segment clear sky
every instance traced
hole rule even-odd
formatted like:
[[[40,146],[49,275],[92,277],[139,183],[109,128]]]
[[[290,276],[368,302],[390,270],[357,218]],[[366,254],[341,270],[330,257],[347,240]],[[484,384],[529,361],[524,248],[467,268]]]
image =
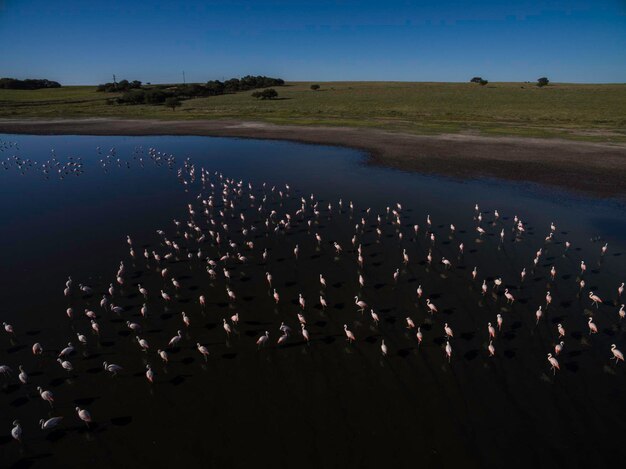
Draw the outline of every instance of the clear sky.
[[[151,1],[129,0],[0,0],[0,76],[46,78],[69,84],[92,84],[124,78],[156,83],[181,82],[184,69],[188,83],[253,74],[276,76],[289,80],[354,80],[465,81],[477,74],[491,81],[532,81],[543,75],[560,82],[626,82],[626,0],[376,0],[315,0]]]

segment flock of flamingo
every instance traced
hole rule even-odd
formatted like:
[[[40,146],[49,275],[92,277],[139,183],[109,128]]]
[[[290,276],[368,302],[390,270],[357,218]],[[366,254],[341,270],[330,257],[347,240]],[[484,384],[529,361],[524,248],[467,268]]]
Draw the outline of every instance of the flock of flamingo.
[[[453,259],[439,254],[435,247],[445,238],[454,240],[459,229],[452,223],[436,229],[429,214],[422,225],[403,222],[407,213],[399,202],[379,212],[357,208],[352,201],[321,202],[315,195],[295,196],[291,186],[252,185],[199,167],[187,158],[177,171],[178,179],[188,193],[197,192],[181,220],[174,220],[171,231],[157,230],[158,248],[148,249],[127,236],[128,258],[121,260],[109,285],[92,285],[69,277],[60,292],[67,300],[67,309],[63,313],[73,332],[61,343],[43,340],[28,345],[28,355],[0,365],[0,378],[6,382],[18,382],[26,393],[34,393],[54,413],[59,392],[47,390],[42,376],[32,379],[24,363],[39,360],[38,367],[53,373],[73,373],[80,358],[78,350],[100,340],[101,336],[112,332],[106,318],[123,318],[120,326],[136,344],[136,353],[143,357],[145,378],[153,387],[158,385],[159,364],[168,365],[172,350],[182,347],[195,349],[203,363],[213,359],[211,343],[197,331],[190,335],[190,326],[211,316],[221,326],[221,340],[228,341],[247,326],[240,306],[242,297],[240,279],[248,277],[250,270],[260,270],[254,281],[266,284],[267,299],[257,301],[257,308],[273,313],[280,307],[280,321],[251,338],[259,353],[267,353],[268,347],[280,351],[286,343],[295,341],[308,348],[323,333],[310,327],[314,315],[342,315],[342,334],[349,347],[372,346],[362,341],[359,329],[366,326],[379,331],[378,347],[383,358],[392,352],[379,325],[386,315],[378,309],[375,291],[363,296],[368,277],[366,233],[374,243],[387,243],[396,259],[397,269],[388,272],[390,286],[398,285],[410,264],[438,265],[444,274],[458,267]],[[289,298],[280,290],[285,278],[275,279],[278,260],[264,242],[271,239],[285,247],[289,240],[282,235],[296,230],[304,233],[307,241],[288,246],[290,262],[297,264],[305,253],[328,257],[329,262],[342,262],[351,267],[349,287],[343,285],[341,295],[353,297],[353,312],[334,312],[328,285],[339,280],[323,272],[310,272],[320,296]],[[477,299],[490,296],[509,307],[518,302],[514,281],[522,285],[541,273],[556,281],[557,266],[543,267],[547,250],[569,253],[572,247],[567,240],[557,243],[557,226],[552,222],[534,256],[528,259],[518,278],[482,277],[480,264],[464,274]],[[443,319],[436,300],[420,281],[414,292],[415,311],[408,311],[399,326],[409,331],[417,349],[430,336],[440,338],[442,361],[452,367],[455,357],[455,337],[454,316]],[[506,241],[525,242],[527,223],[518,217],[504,218],[497,210],[483,211],[477,205],[465,213],[474,221],[466,231],[480,240],[488,237],[494,242],[481,244],[481,249],[494,249]],[[585,260],[580,258],[575,278],[580,295],[591,309],[619,323],[626,315],[623,299],[624,283],[617,280],[600,291],[588,291]],[[23,172],[37,167],[45,175],[80,175],[84,170],[80,157],[62,162],[55,157],[42,164],[14,157],[2,162],[4,169],[14,167]],[[485,360],[496,359],[499,333],[507,327],[507,308],[503,308],[477,332],[485,338]],[[171,339],[155,342],[146,332],[155,308],[175,311],[170,320]],[[559,359],[568,339],[566,324],[559,323],[554,330],[555,340],[545,358],[546,367],[554,376],[561,370]],[[201,292],[194,292],[194,310],[176,301],[188,285],[182,274],[187,267],[201,270]],[[546,290],[544,298],[532,298],[522,314],[532,317],[534,325],[540,324],[553,306],[552,290]],[[102,364],[102,370],[116,380],[128,373],[128,352]],[[37,425],[43,430],[57,429],[68,415],[46,414]],[[143,283],[129,273],[136,262],[144,262],[154,278]],[[18,329],[5,321],[2,325],[5,335],[12,343],[25,340]],[[172,156],[149,149],[150,158],[173,168],[177,162]],[[76,406],[74,418],[89,427],[93,420],[89,410]],[[102,167],[127,165],[111,151],[99,161]],[[607,361],[624,362],[624,356],[615,343],[606,352]],[[17,442],[23,439],[22,423],[16,418],[9,433]],[[143,305],[136,310],[124,304],[131,292],[143,299]],[[331,233],[323,220],[332,219],[348,228]],[[590,336],[600,332],[595,318],[590,314],[586,321]],[[602,258],[611,250],[606,243],[588,257]],[[466,246],[457,239],[454,251],[462,258]],[[227,302],[229,310],[227,316],[213,306]],[[410,242],[421,237],[425,245],[417,250]],[[433,326],[425,330],[425,321]]]

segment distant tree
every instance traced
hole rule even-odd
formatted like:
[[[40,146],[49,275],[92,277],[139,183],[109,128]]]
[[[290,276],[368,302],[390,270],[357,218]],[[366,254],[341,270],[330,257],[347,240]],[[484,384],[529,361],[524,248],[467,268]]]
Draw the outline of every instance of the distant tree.
[[[487,85],[489,83],[488,80],[481,79],[479,82],[480,85],[483,86]]]
[[[546,86],[549,84],[549,79],[546,77],[542,77],[537,80],[537,86],[541,87]]]
[[[173,111],[174,111],[176,107],[180,107],[181,106],[181,102],[178,98],[174,97],[169,97],[165,99],[165,106],[170,107],[171,107]]]
[[[320,85],[318,84],[312,84],[310,87],[311,90],[316,91],[320,89]]]
[[[480,83],[482,81],[482,77],[474,77],[469,81],[472,83]]]
[[[264,99],[262,100],[275,98],[279,95],[278,94],[275,89],[269,88],[264,90],[252,93],[252,96],[258,99]]]

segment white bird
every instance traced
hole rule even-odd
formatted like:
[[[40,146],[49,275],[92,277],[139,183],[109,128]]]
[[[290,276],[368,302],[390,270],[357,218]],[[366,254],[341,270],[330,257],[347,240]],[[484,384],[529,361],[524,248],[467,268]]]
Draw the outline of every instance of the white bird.
[[[381,345],[381,351],[383,356],[386,356],[388,352],[388,349],[385,343],[384,339],[383,338]]]

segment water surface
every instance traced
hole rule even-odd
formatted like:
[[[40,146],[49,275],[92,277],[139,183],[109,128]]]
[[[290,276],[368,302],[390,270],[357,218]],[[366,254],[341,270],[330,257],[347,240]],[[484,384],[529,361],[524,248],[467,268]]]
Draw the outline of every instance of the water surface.
[[[347,149],[282,142],[199,137],[112,137],[3,135],[0,172],[0,286],[0,317],[15,327],[16,337],[0,334],[0,365],[24,366],[31,383],[21,386],[16,376],[0,377],[0,455],[1,467],[155,466],[268,467],[308,466],[313,467],[451,467],[606,466],[626,455],[620,440],[626,427],[624,397],[626,365],[611,362],[610,344],[626,349],[616,287],[626,278],[624,207],[613,202],[584,198],[531,185],[485,181],[454,181],[371,166],[363,153]],[[99,305],[123,260],[127,272],[110,301],[125,308],[120,315],[101,309]],[[222,208],[220,174],[242,184],[235,209]],[[220,263],[215,281],[206,274],[206,258],[216,259],[239,249],[249,261]],[[78,347],[68,374],[54,360],[68,340]],[[165,366],[156,354],[180,328],[184,337]],[[496,356],[489,358],[487,326],[499,313],[505,321],[495,340]],[[298,294],[306,298],[305,316],[312,343],[306,344],[298,333]],[[139,322],[152,349],[142,353],[125,321]],[[381,317],[379,326],[354,306],[355,294],[366,301]],[[545,356],[563,339],[559,371],[554,377]],[[293,218],[289,229],[264,226],[271,210],[277,211],[277,222],[289,212]],[[41,431],[36,422],[59,414],[66,418],[57,431]],[[444,322],[454,327],[452,362],[445,358]],[[95,423],[88,430],[73,411],[78,404],[91,412]],[[242,320],[228,339],[221,323],[237,311]],[[12,420],[19,419],[25,431],[22,445],[10,440]],[[549,290],[554,299],[537,326],[534,314]],[[275,346],[283,320],[295,331],[284,346]],[[96,311],[101,336],[92,335],[84,309]],[[160,264],[143,258],[144,249],[174,256]],[[282,301],[275,305],[264,272],[271,271]],[[118,377],[110,377],[101,366],[105,360],[125,367]],[[356,233],[363,250],[364,266],[359,268],[351,238]],[[39,398],[37,385],[56,395],[55,409]],[[404,319],[408,316],[423,330],[421,347]],[[199,244],[186,222],[194,219],[207,239]],[[205,217],[201,203],[213,194],[217,206]],[[597,310],[586,297],[591,289],[605,301]],[[269,346],[259,351],[254,342],[268,329]],[[402,205],[400,227],[386,210]],[[148,362],[157,374],[152,386],[143,375]],[[513,216],[523,219],[526,232],[515,235]],[[357,335],[356,344],[345,342],[344,323]],[[47,353],[35,358],[29,348],[40,341]],[[198,341],[211,351],[206,363],[195,348]],[[181,246],[179,253],[166,245],[157,230]],[[228,239],[241,247],[244,240],[255,242],[252,250],[228,247]],[[79,282],[93,287],[94,295],[83,295],[76,289]],[[209,170],[214,188],[200,180],[201,168]],[[431,317],[424,302],[428,296],[440,311]],[[599,326],[598,334],[588,335],[588,316]],[[151,292],[146,302],[136,290],[139,282]],[[63,296],[65,280],[75,279],[70,296]],[[502,294],[507,287],[517,300],[510,306]],[[89,337],[87,346],[77,345],[77,331]],[[220,246],[210,239],[209,230],[222,233]],[[130,258],[126,235],[131,235],[136,258]],[[163,288],[175,298],[168,304],[159,296]],[[552,221],[557,225],[552,240],[545,242]],[[237,301],[228,302],[226,285],[236,293]],[[330,306],[324,311],[318,305],[321,292]],[[379,347],[383,338],[390,352],[383,358]],[[190,317],[191,327],[183,327],[181,310]],[[319,216],[313,215],[310,194],[318,203]],[[304,197],[307,203],[304,215],[295,215]],[[319,273],[327,277],[327,289],[320,289]],[[558,339],[558,323],[566,327],[566,337]],[[532,260],[540,247],[543,253],[535,269]],[[150,313],[143,319],[139,311],[145,301]],[[345,250],[338,256],[332,245],[336,240]],[[481,295],[481,281],[487,280],[488,294]],[[76,312],[72,321],[64,313],[69,306]],[[587,271],[580,277],[580,260],[586,261]],[[494,290],[493,279],[502,277],[503,285]],[[208,298],[205,309],[197,301],[201,294]],[[178,292],[171,284],[171,276],[182,284]],[[449,270],[440,261],[444,256],[453,263]],[[186,204],[193,204],[196,214],[190,218]],[[262,262],[262,249],[268,249],[269,262]],[[417,285],[424,289],[424,298],[416,298]],[[477,281],[470,279],[473,267],[478,266]],[[474,205],[478,203],[483,221],[478,221]],[[522,268],[529,271],[524,282],[519,279]],[[224,279],[223,266],[231,272],[231,280]]]

